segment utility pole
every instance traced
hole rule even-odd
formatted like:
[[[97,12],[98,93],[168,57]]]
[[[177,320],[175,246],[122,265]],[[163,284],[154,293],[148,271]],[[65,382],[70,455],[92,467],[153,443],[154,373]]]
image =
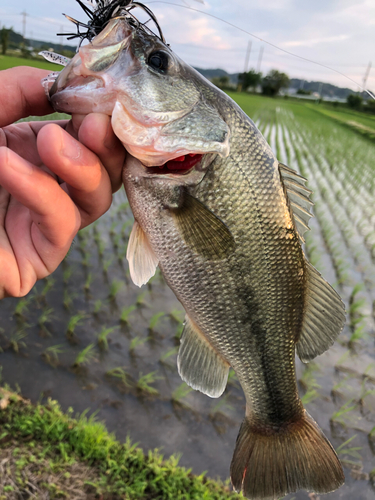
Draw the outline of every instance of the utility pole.
[[[362,90],[363,91],[367,90],[366,89],[367,80],[369,75],[370,69],[371,71],[372,62],[370,61],[368,65],[363,79]]]
[[[27,14],[25,10],[20,14],[23,16],[23,22],[22,20],[23,26],[23,30],[22,34],[23,38],[23,46],[25,47],[26,29],[26,18],[28,14]]]
[[[244,72],[245,74],[248,70],[250,54],[251,54],[252,43],[251,40],[249,40],[246,54],[244,68]]]
[[[263,44],[260,48],[260,50],[258,58],[257,69],[257,73],[260,73],[261,66],[263,54],[264,48]]]

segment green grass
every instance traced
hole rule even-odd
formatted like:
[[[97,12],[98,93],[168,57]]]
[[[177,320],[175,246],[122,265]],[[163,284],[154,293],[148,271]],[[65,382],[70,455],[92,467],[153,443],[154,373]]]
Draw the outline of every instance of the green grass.
[[[178,465],[179,457],[173,456],[166,460],[157,450],[151,451],[146,454],[128,439],[124,444],[119,443],[94,416],[88,418],[85,414],[73,419],[73,409],[63,414],[56,402],[50,400],[47,406],[32,406],[14,395],[8,395],[0,389],[3,399],[7,399],[6,407],[0,414],[0,441],[3,448],[17,447],[18,461],[25,462],[29,448],[42,447],[42,455],[52,464],[57,465],[63,472],[74,462],[84,463],[97,472],[88,485],[83,486],[99,497],[104,498],[135,500],[157,499],[174,500],[212,500],[239,499],[244,497],[231,492],[229,487],[205,477],[205,475],[195,476],[190,471]],[[38,474],[40,451],[34,457],[34,474]],[[15,487],[23,480],[21,475],[14,475]],[[56,483],[56,487],[63,487]]]
[[[27,66],[39,68],[49,70],[52,72],[57,71],[61,71],[62,67],[58,65],[50,63],[41,58],[40,60],[28,59],[19,57],[9,56],[0,55],[0,70],[3,70],[18,66]]]

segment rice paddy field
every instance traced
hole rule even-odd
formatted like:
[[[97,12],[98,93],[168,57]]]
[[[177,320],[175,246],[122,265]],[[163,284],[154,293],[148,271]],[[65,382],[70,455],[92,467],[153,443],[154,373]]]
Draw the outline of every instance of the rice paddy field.
[[[181,453],[180,463],[199,475],[205,470],[210,477],[227,478],[238,429],[244,416],[245,400],[235,375],[232,371],[224,396],[215,400],[193,391],[180,380],[175,365],[184,314],[180,304],[166,285],[159,270],[146,286],[138,288],[130,280],[126,256],[127,243],[134,220],[123,189],[115,195],[111,209],[97,222],[79,233],[67,257],[54,274],[38,283],[28,296],[20,299],[9,298],[0,302],[1,329],[0,336],[2,380],[33,401],[46,401],[48,397],[58,400],[64,410],[97,412],[97,416],[120,441],[125,441],[128,436],[145,450],[159,448],[165,456]],[[295,169],[308,179],[307,186],[313,191],[314,217],[310,222],[311,231],[306,235],[305,252],[312,263],[343,297],[347,311],[346,326],[338,341],[328,352],[305,366],[297,359],[298,384],[304,404],[334,445],[345,468],[346,483],[340,490],[326,495],[327,499],[365,500],[374,498],[375,464],[375,327],[374,321],[375,277],[375,142],[340,121],[312,105],[234,93],[233,97],[258,126],[281,162]],[[312,494],[298,492],[285,498],[299,500],[318,499]]]

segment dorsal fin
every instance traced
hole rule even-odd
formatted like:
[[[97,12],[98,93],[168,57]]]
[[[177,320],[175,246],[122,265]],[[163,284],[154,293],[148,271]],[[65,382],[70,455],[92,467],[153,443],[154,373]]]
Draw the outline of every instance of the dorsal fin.
[[[279,163],[279,171],[288,196],[293,217],[301,243],[305,242],[303,235],[309,229],[308,225],[309,219],[313,216],[310,212],[310,209],[313,203],[309,198],[312,192],[312,191],[305,187],[305,183],[307,180],[292,169],[281,163]]]

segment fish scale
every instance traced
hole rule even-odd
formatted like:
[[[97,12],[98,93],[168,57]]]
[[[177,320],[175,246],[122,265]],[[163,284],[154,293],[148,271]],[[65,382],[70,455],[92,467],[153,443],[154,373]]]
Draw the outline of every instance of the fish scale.
[[[344,307],[338,295],[305,258],[301,245],[308,224],[311,192],[305,186],[305,179],[286,166],[278,163],[269,146],[254,124],[231,99],[178,58],[162,39],[129,22],[125,16],[111,20],[101,33],[98,43],[95,38],[78,53],[60,74],[50,90],[51,101],[56,110],[84,114],[94,110],[112,115],[112,128],[128,151],[122,178],[135,221],[128,245],[127,254],[131,278],[139,286],[147,282],[159,265],[167,283],[185,308],[186,315],[177,362],[180,375],[187,384],[211,397],[219,397],[225,390],[230,366],[234,369],[246,397],[246,414],[238,435],[231,466],[233,487],[251,500],[268,500],[302,489],[323,493],[339,488],[344,479],[341,465],[330,443],[304,408],[298,394],[295,372],[295,350],[305,363],[331,347],[346,321]],[[196,158],[189,168],[168,171],[166,163],[191,154]]]

